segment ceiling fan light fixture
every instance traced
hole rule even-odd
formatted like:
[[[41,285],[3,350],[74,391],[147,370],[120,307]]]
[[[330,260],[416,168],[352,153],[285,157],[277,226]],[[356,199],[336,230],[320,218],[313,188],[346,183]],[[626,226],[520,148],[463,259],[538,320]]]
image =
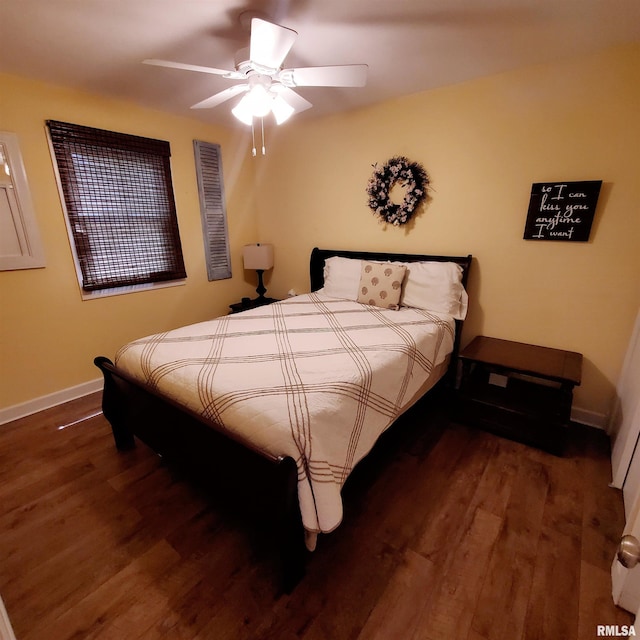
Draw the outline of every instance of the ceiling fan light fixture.
[[[276,95],[276,96],[273,100],[272,106],[272,110],[277,124],[280,125],[291,117],[295,111],[294,107],[287,103],[280,95]]]
[[[245,97],[251,106],[252,112],[255,117],[264,117],[270,112],[272,107],[274,96],[270,91],[261,84],[255,84]]]
[[[246,95],[239,102],[231,111],[231,112],[238,120],[247,125],[251,125],[253,122],[253,113],[250,107],[245,100]]]
[[[232,111],[233,115],[245,124],[251,124],[254,117],[262,118],[268,115],[272,110],[276,96],[263,82],[254,82],[249,90],[243,97],[238,104]],[[281,107],[280,110],[283,118],[286,110]]]

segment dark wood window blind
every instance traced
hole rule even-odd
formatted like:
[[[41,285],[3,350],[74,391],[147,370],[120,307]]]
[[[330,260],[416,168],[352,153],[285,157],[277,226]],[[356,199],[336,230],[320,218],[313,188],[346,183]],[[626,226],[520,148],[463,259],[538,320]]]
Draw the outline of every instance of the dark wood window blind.
[[[197,140],[194,140],[194,151],[200,201],[202,224],[208,277],[209,281],[228,278],[232,276],[228,236],[221,153],[220,145]]]
[[[186,277],[175,206],[170,167],[170,148],[168,142],[55,121],[46,121],[57,165],[69,223],[82,276],[82,289],[89,291],[181,279]]]

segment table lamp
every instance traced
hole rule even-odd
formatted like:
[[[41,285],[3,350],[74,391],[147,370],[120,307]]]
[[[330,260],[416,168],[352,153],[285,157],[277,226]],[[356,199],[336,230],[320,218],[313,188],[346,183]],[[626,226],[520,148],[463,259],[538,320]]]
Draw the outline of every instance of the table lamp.
[[[245,245],[243,248],[243,259],[244,269],[256,270],[258,275],[258,286],[256,290],[258,296],[258,300],[263,300],[265,297],[266,289],[263,283],[263,275],[264,271],[272,268],[274,263],[273,256],[273,246],[269,244],[258,244]]]

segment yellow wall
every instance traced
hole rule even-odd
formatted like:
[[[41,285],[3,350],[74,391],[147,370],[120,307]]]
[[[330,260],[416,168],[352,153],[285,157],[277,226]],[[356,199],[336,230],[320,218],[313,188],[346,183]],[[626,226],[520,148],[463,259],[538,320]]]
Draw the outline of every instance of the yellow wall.
[[[559,64],[533,67],[409,97],[339,116],[292,123],[268,131],[268,156],[251,159],[246,140],[220,128],[21,79],[0,76],[0,129],[18,133],[47,257],[46,269],[0,273],[0,361],[2,379],[0,409],[96,378],[98,374],[90,362],[96,354],[112,355],[118,346],[129,339],[226,312],[227,304],[252,293],[255,286],[241,269],[240,246],[257,240],[275,243],[276,265],[266,280],[270,295],[284,296],[291,286],[299,292],[308,291],[308,257],[312,246],[475,255],[470,287],[472,302],[462,342],[480,333],[578,351],[585,355],[583,382],[574,402],[598,423],[608,414],[639,301],[640,183],[637,150],[640,146],[640,44]],[[55,119],[169,140],[180,228],[189,278],[183,287],[81,302],[44,131],[44,120]],[[601,179],[605,181],[589,243],[535,242],[521,239],[532,182]],[[193,137],[222,144],[234,276],[233,280],[207,283],[192,151]],[[382,163],[395,154],[423,163],[432,178],[431,202],[409,228],[386,228],[377,222],[366,205],[365,187],[374,163]]]
[[[8,407],[99,378],[100,373],[92,364],[93,356],[100,355],[113,356],[118,346],[136,337],[213,317],[228,310],[227,305],[252,292],[251,284],[246,281],[240,258],[242,244],[256,241],[257,230],[253,196],[253,166],[247,153],[247,141],[235,139],[232,132],[190,120],[18,78],[0,75],[0,130],[11,131],[18,136],[46,256],[46,268],[0,272],[0,408]],[[87,301],[81,299],[46,137],[45,122],[48,118],[166,140],[171,144],[173,181],[182,243],[188,277],[186,285]],[[213,282],[207,280],[192,142],[194,138],[221,144],[233,269],[233,279]]]
[[[299,292],[308,290],[308,256],[312,246],[475,255],[470,290],[472,301],[463,339],[465,343],[478,333],[577,351],[584,354],[583,385],[576,391],[575,402],[597,424],[608,412],[635,316],[640,304],[640,165],[640,45],[635,45],[559,64],[538,66],[407,97],[365,110],[307,123],[291,123],[270,134],[269,161],[261,163],[257,176],[261,238],[276,244],[276,264],[270,284],[271,294],[282,295],[292,286]],[[531,184],[538,181],[604,180],[589,243],[526,241],[522,239]],[[432,179],[431,201],[409,229],[381,226],[367,207],[365,187],[374,163],[383,163],[393,155],[404,155],[423,164]]]

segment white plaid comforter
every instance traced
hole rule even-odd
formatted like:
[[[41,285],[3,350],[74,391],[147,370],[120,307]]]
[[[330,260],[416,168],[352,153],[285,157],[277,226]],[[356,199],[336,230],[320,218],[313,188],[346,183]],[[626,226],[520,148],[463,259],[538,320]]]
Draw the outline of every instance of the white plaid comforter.
[[[356,463],[368,453],[381,433],[389,426],[421,388],[435,366],[441,363],[453,349],[454,321],[448,316],[407,308],[394,311],[311,293],[259,308],[139,339],[124,346],[115,357],[117,367],[199,414],[270,456],[292,456],[298,467],[298,493],[304,527],[310,532],[329,532],[339,525],[342,518],[341,488]]]

